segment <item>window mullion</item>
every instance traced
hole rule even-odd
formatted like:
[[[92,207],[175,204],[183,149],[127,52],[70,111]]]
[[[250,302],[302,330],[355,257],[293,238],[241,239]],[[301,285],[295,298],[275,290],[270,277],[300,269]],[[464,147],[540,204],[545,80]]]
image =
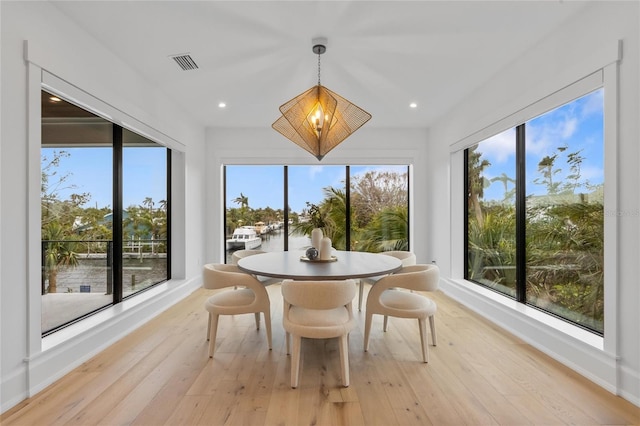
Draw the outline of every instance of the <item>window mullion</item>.
[[[123,265],[122,255],[123,251],[123,243],[122,239],[123,231],[123,217],[122,213],[123,209],[123,170],[122,166],[123,156],[123,128],[113,123],[113,204],[112,227],[112,238],[113,240],[112,251],[113,303],[116,304],[121,302],[123,298],[123,288],[122,283],[123,275],[122,271]]]
[[[346,199],[345,212],[346,216],[345,221],[345,237],[346,241],[345,246],[346,251],[351,251],[351,205],[350,182],[350,168],[347,164],[345,172],[345,195]]]
[[[463,178],[464,182],[463,199],[462,205],[464,206],[463,225],[464,238],[463,269],[463,277],[466,281],[470,279],[469,268],[469,195],[470,191],[469,184],[469,149],[465,149],[463,152],[464,170],[464,174]]]
[[[516,300],[521,303],[526,303],[526,184],[526,165],[525,154],[526,146],[525,123],[516,127],[516,226]]]
[[[285,165],[283,171],[284,199],[283,202],[284,207],[283,216],[284,235],[289,235],[289,201],[288,186],[289,188],[288,180],[289,172],[288,167],[289,166]],[[284,238],[283,245],[285,251],[289,250],[289,244],[288,238]]]

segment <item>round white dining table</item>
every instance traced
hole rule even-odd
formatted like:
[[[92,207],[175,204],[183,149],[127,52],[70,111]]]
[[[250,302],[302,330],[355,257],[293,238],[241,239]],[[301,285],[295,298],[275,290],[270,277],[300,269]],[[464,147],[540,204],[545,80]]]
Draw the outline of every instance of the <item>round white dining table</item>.
[[[402,262],[397,258],[374,253],[332,250],[332,256],[335,256],[336,261],[313,261],[303,260],[305,252],[296,250],[294,251],[268,252],[243,258],[238,261],[238,267],[245,272],[257,275],[284,279],[305,280],[341,280],[353,278],[363,278],[384,275],[396,272],[402,268]]]

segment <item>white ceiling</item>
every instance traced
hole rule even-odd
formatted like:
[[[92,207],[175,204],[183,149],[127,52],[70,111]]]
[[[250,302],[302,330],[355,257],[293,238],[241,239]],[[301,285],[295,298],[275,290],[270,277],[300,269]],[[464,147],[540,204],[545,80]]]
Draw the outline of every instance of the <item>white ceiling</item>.
[[[267,127],[278,118],[278,106],[317,83],[317,56],[311,51],[313,37],[328,37],[327,51],[321,58],[321,80],[323,85],[371,113],[373,117],[365,126],[388,127],[427,127],[507,64],[515,60],[588,3],[571,1],[449,1],[75,1],[53,1],[58,8],[162,91],[205,127]],[[199,66],[198,70],[182,71],[169,56],[188,52]],[[418,102],[418,109],[409,109],[409,102]],[[228,104],[225,110],[217,106],[222,100]]]

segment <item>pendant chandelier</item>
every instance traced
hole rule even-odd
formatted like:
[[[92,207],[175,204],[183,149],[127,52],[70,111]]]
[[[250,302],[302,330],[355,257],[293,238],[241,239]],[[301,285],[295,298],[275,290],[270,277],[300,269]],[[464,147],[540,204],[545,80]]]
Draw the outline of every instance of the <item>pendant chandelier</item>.
[[[318,84],[283,104],[279,109],[282,115],[271,125],[275,130],[313,155],[320,161],[329,152],[368,121],[371,115],[334,92],[321,85],[320,78],[320,57],[326,50],[327,38],[314,38],[312,42],[312,51],[318,55]]]

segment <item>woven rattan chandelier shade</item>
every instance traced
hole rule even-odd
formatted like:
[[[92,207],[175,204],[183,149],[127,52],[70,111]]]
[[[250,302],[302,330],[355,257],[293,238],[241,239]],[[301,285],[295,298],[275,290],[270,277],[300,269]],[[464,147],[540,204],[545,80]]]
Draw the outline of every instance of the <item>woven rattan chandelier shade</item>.
[[[285,103],[279,108],[282,116],[273,123],[272,127],[287,138],[313,155],[319,160],[369,120],[371,115],[339,95],[320,84],[320,67],[318,73],[318,84]],[[325,46],[314,43],[313,51],[319,55],[325,51]]]

